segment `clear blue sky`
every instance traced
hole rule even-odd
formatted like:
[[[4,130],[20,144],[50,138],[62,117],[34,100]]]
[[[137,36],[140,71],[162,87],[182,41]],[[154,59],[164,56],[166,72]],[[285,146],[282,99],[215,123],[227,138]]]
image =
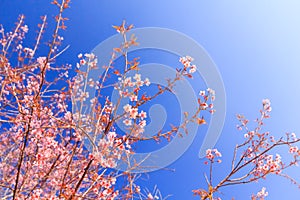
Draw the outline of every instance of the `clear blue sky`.
[[[216,174],[216,179],[221,178],[229,168],[228,162],[231,157],[231,153],[235,143],[241,141],[235,128],[236,123],[235,114],[240,113],[244,114],[250,119],[256,119],[263,98],[271,98],[273,110],[271,119],[267,121],[265,128],[278,137],[286,132],[296,132],[300,136],[300,107],[299,103],[300,67],[300,1],[262,1],[258,0],[250,1],[211,1],[193,0],[181,1],[177,0],[167,1],[150,1],[140,0],[118,1],[114,0],[108,1],[90,0],[78,1],[74,0],[65,15],[71,20],[66,23],[68,28],[64,35],[66,44],[71,44],[70,50],[61,58],[73,63],[78,52],[89,52],[100,42],[113,35],[112,25],[119,24],[124,19],[138,27],[146,27],[151,26],[169,28],[179,31],[191,37],[204,47],[217,65],[223,79],[227,96],[227,112],[225,124],[222,134],[216,147],[223,152],[224,163],[217,168],[221,171]],[[177,200],[194,199],[190,190],[200,187],[205,187],[203,175],[204,169],[203,160],[199,160],[197,156],[199,148],[202,143],[202,137],[198,136],[184,155],[168,168],[176,169],[176,172],[164,171],[149,173],[150,177],[146,184],[151,189],[156,183],[164,195],[173,194],[171,198]],[[49,18],[55,16],[53,6],[49,6],[49,0],[38,1],[34,0],[0,0],[0,23],[4,24],[5,28],[11,28],[19,13],[26,14],[26,21],[31,31],[36,29],[36,24],[40,22],[39,16],[47,14]],[[226,188],[221,196],[224,200],[233,198],[240,199],[249,199],[252,192],[256,193],[262,186],[266,186],[271,200],[288,199],[298,199],[300,195],[300,190],[285,179],[278,177],[269,177],[268,181],[261,181],[255,184]],[[300,182],[300,168],[288,171]],[[32,43],[34,37],[32,33],[29,37]],[[205,133],[205,126],[198,134]],[[285,154],[286,148],[281,153]]]

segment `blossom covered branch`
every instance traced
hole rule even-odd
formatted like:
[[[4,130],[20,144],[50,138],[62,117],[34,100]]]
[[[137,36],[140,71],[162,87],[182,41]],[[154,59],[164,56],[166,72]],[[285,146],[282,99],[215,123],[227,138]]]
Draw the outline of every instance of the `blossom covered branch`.
[[[265,179],[268,175],[273,174],[281,176],[290,179],[294,184],[299,184],[287,175],[282,174],[285,169],[297,165],[300,160],[300,151],[295,144],[299,142],[300,138],[297,138],[295,133],[287,133],[285,139],[284,137],[276,139],[268,132],[262,132],[262,127],[264,124],[264,120],[270,117],[271,107],[271,102],[267,99],[262,100],[262,108],[260,111],[260,118],[256,119],[257,126],[251,131],[247,126],[249,121],[243,115],[237,115],[237,118],[241,124],[236,127],[241,131],[247,131],[244,135],[245,141],[234,148],[232,163],[231,168],[227,176],[214,186],[212,182],[213,174],[213,163],[221,163],[221,159],[215,160],[223,155],[216,149],[208,149],[206,152],[206,158],[209,160],[204,163],[210,165],[210,172],[208,184],[208,190],[202,189],[193,190],[195,195],[199,195],[202,200],[211,199],[222,199],[219,197],[217,198],[213,197],[222,187],[240,184],[244,184],[254,182],[261,179]],[[292,157],[290,161],[286,163],[282,161],[280,154],[271,154],[272,150],[281,146],[289,146],[289,152]],[[264,199],[268,194],[264,187],[257,195],[253,195],[251,199]]]

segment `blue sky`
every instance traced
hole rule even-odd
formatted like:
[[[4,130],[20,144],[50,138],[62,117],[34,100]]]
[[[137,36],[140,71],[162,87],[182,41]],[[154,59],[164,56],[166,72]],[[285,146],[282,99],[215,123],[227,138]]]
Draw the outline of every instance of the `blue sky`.
[[[220,170],[216,175],[216,179],[221,178],[229,168],[228,164],[232,150],[236,143],[241,141],[242,135],[237,132],[235,114],[240,113],[245,114],[250,120],[258,117],[262,99],[267,98],[271,99],[273,109],[271,119],[267,120],[265,128],[278,137],[288,132],[295,132],[300,134],[300,108],[299,103],[300,67],[300,1],[262,1],[258,0],[250,1],[203,1],[195,0],[181,1],[177,0],[169,1],[115,1],[83,0],[85,1],[74,1],[65,15],[71,20],[65,24],[69,27],[63,34],[65,38],[65,44],[72,45],[62,57],[60,61],[75,62],[76,56],[79,52],[89,52],[98,44],[115,33],[111,26],[122,23],[123,18],[137,27],[160,27],[172,29],[188,35],[205,48],[218,67],[224,83],[227,99],[227,110],[224,128],[216,147],[222,151],[224,162],[215,170]],[[164,195],[173,194],[170,199],[194,199],[190,190],[205,186],[203,174],[206,170],[202,160],[198,160],[198,152],[207,127],[200,127],[198,135],[186,153],[168,168],[176,169],[175,173],[165,170],[149,173],[150,177],[146,184],[151,189],[156,183]],[[4,24],[4,28],[12,28],[15,21],[20,13],[25,14],[27,23],[31,31],[38,29],[36,24],[40,22],[39,16],[47,14],[50,18],[54,16],[55,10],[52,6],[48,6],[50,1],[24,0],[1,0],[0,5],[0,23]],[[230,199],[234,197],[238,199],[248,199],[252,192],[256,193],[262,186],[266,186],[269,193],[269,200],[294,199],[300,196],[300,190],[285,179],[278,177],[270,177],[265,181],[261,181],[255,184],[227,188],[223,190],[223,199]],[[289,171],[291,175],[300,181],[300,168],[295,168]],[[34,32],[27,37],[33,42]],[[282,149],[281,154],[286,154],[287,149]],[[51,24],[47,27],[51,28]]]

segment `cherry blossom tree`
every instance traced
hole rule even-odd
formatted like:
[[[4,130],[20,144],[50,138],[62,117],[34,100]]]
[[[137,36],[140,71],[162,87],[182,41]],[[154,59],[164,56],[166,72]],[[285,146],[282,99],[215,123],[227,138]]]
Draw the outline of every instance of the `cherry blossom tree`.
[[[89,74],[99,67],[97,57],[93,54],[78,54],[79,60],[74,69],[71,64],[56,66],[56,61],[67,48],[62,48],[63,37],[59,33],[66,28],[67,19],[63,13],[69,6],[71,0],[51,1],[59,10],[55,20],[56,24],[47,52],[38,53],[48,21],[47,17],[43,15],[34,47],[24,47],[23,42],[29,29],[25,23],[25,16],[21,15],[13,31],[7,32],[1,24],[0,31],[1,36],[0,69],[0,120],[1,124],[0,145],[0,195],[2,199],[103,199],[163,199],[157,187],[151,192],[140,187],[136,182],[139,176],[131,171],[137,168],[140,164],[131,165],[129,162],[127,171],[121,171],[114,169],[120,161],[127,162],[134,153],[132,146],[137,142],[143,140],[160,140],[164,138],[168,140],[182,128],[187,132],[186,127],[187,123],[195,123],[202,124],[206,121],[200,117],[200,111],[207,110],[212,112],[213,104],[209,103],[215,95],[209,95],[199,99],[199,106],[191,116],[185,113],[185,123],[173,126],[166,132],[161,131],[150,137],[143,136],[144,128],[146,124],[147,113],[138,107],[164,93],[172,91],[175,84],[185,77],[191,78],[197,67],[190,63],[194,60],[188,56],[180,58],[182,68],[178,69],[175,77],[170,77],[167,87],[158,86],[155,95],[140,94],[140,88],[150,86],[150,80],[138,73],[139,67],[138,59],[129,60],[127,54],[128,48],[137,44],[135,36],[128,38],[127,33],[134,27],[123,22],[120,26],[113,26],[124,40],[120,46],[113,49],[111,60],[105,68],[104,74],[96,81],[89,78]],[[117,102],[111,102],[110,97],[103,95],[102,91],[108,87],[112,87],[120,93]],[[124,56],[125,64],[122,70],[114,70],[114,60],[117,54]],[[122,121],[128,129],[126,133],[119,133],[115,125],[117,121]],[[123,98],[128,98],[131,102],[124,106],[121,114],[116,113]],[[87,87],[94,87],[97,91],[97,95],[88,102],[89,95]],[[73,77],[69,77],[69,70],[75,70],[77,74]],[[85,148],[86,140],[90,143],[92,148]],[[112,83],[107,81],[116,76],[116,81]],[[128,72],[134,72],[134,76],[130,76]]]

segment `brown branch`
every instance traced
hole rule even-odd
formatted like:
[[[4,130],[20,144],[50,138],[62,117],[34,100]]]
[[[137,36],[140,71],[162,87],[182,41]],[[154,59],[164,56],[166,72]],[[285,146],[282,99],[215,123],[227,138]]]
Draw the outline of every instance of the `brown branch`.
[[[82,176],[77,184],[73,193],[69,198],[68,200],[72,200],[74,197],[82,182],[89,169],[91,164],[92,164],[93,160],[94,159],[91,159],[88,164],[84,170],[84,172]]]

